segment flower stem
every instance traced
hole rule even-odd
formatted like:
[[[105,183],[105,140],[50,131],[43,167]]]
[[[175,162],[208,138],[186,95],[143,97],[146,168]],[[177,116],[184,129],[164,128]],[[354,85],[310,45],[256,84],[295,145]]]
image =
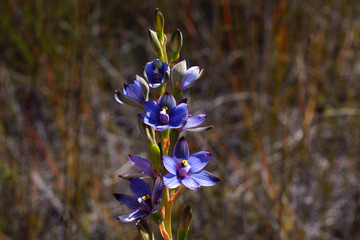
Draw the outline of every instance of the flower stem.
[[[166,186],[164,189],[165,199],[165,213],[164,222],[166,231],[169,235],[169,239],[171,240],[172,238],[171,221],[171,212],[173,203],[170,198],[170,195],[169,190]]]

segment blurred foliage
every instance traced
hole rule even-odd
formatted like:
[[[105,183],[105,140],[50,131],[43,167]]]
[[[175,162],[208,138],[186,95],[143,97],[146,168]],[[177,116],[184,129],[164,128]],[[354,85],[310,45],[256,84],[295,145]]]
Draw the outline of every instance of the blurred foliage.
[[[125,211],[112,196],[112,192],[128,192],[128,185],[118,178],[117,174],[133,171],[127,159],[129,153],[146,156],[145,146],[134,120],[137,113],[135,109],[117,104],[113,98],[113,92],[142,72],[145,63],[155,58],[147,41],[147,29],[151,28],[155,8],[159,7],[165,15],[165,28],[169,40],[173,31],[179,28],[185,36],[181,59],[187,59],[190,66],[197,65],[205,69],[202,79],[188,93],[191,113],[208,113],[207,123],[215,125],[214,130],[203,134],[187,134],[192,152],[199,150],[211,151],[214,156],[207,169],[224,180],[215,187],[202,189],[196,192],[184,190],[174,207],[174,217],[179,218],[184,205],[189,204],[193,209],[193,221],[189,234],[189,239],[360,239],[360,161],[359,105],[360,101],[360,1],[343,0],[265,1],[258,0],[180,1],[108,1],[45,1],[3,0],[0,5],[0,196],[0,239],[139,239],[135,224],[121,224],[114,218]]]

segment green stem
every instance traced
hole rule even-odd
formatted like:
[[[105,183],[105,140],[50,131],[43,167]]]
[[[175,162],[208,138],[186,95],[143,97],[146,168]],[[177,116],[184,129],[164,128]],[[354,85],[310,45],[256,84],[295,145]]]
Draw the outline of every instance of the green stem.
[[[171,212],[173,203],[170,198],[170,195],[169,190],[166,186],[164,189],[164,193],[163,193],[165,197],[165,214],[164,223],[166,231],[169,235],[170,236],[170,240],[172,239],[171,219]]]

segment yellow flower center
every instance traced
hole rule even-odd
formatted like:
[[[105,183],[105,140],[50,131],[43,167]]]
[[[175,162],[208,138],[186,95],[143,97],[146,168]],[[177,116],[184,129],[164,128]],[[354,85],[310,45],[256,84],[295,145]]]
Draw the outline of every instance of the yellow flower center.
[[[145,200],[150,199],[150,195],[148,194],[144,196],[143,196],[139,198],[138,197],[138,202],[141,203],[143,201],[147,201]]]
[[[162,106],[162,111],[165,111],[165,113],[168,109],[165,105],[163,108]]]
[[[185,166],[189,165],[187,160],[183,159],[185,160],[182,160],[182,164]]]

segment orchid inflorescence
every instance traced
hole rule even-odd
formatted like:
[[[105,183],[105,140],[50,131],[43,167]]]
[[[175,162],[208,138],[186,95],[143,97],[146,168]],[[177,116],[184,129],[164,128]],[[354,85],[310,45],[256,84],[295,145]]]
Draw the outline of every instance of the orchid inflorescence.
[[[131,222],[135,221],[141,237],[145,239],[154,239],[154,234],[145,220],[150,216],[159,227],[163,239],[172,239],[171,222],[171,212],[172,206],[180,191],[182,185],[192,190],[196,190],[203,186],[212,186],[218,183],[220,179],[204,169],[211,158],[211,152],[201,151],[191,154],[185,137],[180,137],[181,133],[185,131],[203,132],[209,129],[213,126],[199,127],[207,119],[205,114],[189,115],[187,99],[180,99],[183,90],[192,86],[195,81],[199,79],[203,72],[197,65],[187,69],[185,60],[178,62],[183,42],[181,31],[177,29],[172,36],[170,42],[171,53],[169,62],[166,50],[167,37],[164,33],[164,16],[157,8],[154,20],[155,31],[149,29],[149,42],[158,58],[146,64],[144,74],[145,78],[136,75],[133,84],[125,84],[122,92],[116,90],[115,99],[120,103],[139,108],[141,112],[138,116],[139,127],[147,141],[150,161],[134,154],[128,156],[131,163],[141,171],[141,179],[138,173],[119,176],[128,180],[133,196],[117,193],[113,194],[117,200],[132,212],[118,216],[118,220],[125,222]],[[192,217],[192,212],[190,207],[186,205],[179,226],[177,239],[186,239]],[[157,100],[149,100],[150,89],[156,89]],[[153,179],[152,189],[143,179]]]

